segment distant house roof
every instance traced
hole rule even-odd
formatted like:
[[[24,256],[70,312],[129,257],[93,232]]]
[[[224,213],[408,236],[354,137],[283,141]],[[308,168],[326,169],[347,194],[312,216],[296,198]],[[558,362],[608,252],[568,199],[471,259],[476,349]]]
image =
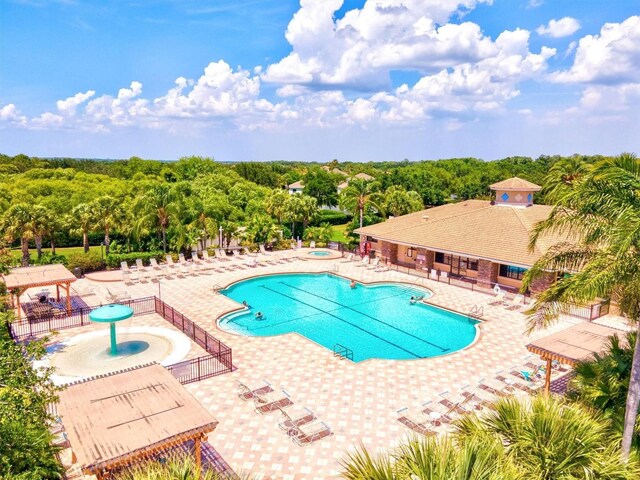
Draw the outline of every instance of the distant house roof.
[[[289,190],[290,189],[300,189],[304,188],[304,184],[302,181],[298,181],[288,185]]]
[[[343,176],[348,177],[348,173],[345,172],[337,168],[335,168],[331,170],[331,173],[338,174]]]
[[[491,190],[497,190],[520,191],[540,191],[541,187],[533,183],[518,177],[512,177],[512,178],[492,184],[490,187]]]
[[[338,185],[338,189],[340,189],[342,190],[347,188],[350,182],[346,181],[344,182],[343,182]]]
[[[547,234],[539,238],[533,251],[529,250],[530,233],[537,222],[547,218],[553,207],[544,205],[533,205],[526,208],[492,205],[490,201],[468,200],[463,202],[445,205],[394,218],[378,224],[356,229],[355,233],[370,236],[381,240],[456,254],[527,267],[531,266],[552,246],[563,241],[567,241],[567,237],[554,234]]]
[[[215,429],[218,422],[180,383],[169,371],[158,363],[94,378],[69,386],[59,394],[58,410],[79,465],[85,473],[95,474],[104,469],[109,470],[145,458],[181,443],[197,438]]]
[[[375,179],[375,177],[373,177],[365,173],[359,173],[354,176],[354,178],[356,178],[361,179],[366,181],[370,181]]]

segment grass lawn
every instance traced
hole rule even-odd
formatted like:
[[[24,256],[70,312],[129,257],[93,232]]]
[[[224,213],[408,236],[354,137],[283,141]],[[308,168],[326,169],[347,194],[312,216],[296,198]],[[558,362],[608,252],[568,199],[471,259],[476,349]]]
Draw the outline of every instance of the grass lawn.
[[[332,226],[332,234],[331,241],[333,241],[347,243],[349,242],[349,240],[346,236],[346,235],[345,231],[348,224],[344,224],[342,225],[336,225]]]
[[[85,251],[81,245],[80,247],[56,247],[56,255],[63,255],[67,257],[70,255],[78,253],[82,253]],[[12,249],[11,254],[17,258],[21,258],[22,254],[21,249]],[[31,260],[35,260],[37,256],[36,249],[29,249]],[[94,246],[90,247],[90,252],[100,252],[100,246]],[[43,253],[49,253],[51,252],[50,248],[42,248]]]

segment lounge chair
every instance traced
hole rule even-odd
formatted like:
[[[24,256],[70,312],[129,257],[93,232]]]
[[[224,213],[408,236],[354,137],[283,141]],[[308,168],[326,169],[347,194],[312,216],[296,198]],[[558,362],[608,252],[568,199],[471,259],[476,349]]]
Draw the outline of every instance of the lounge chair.
[[[215,259],[209,256],[208,252],[206,249],[201,252],[202,254],[202,259],[204,262],[211,263],[215,263]]]
[[[349,263],[353,261],[355,255],[353,254],[355,253],[349,253],[344,259],[339,262],[344,263]]]
[[[427,414],[423,411],[417,411],[406,408],[397,411],[398,415],[399,413],[398,421],[409,428],[423,435],[434,435],[435,433],[431,427],[435,425],[436,419],[435,415],[433,416]]]
[[[524,307],[525,303],[525,299],[524,295],[520,294],[518,294],[514,296],[514,297],[511,301],[505,302],[504,301],[504,306],[509,310],[518,310],[523,307]]]
[[[246,255],[252,255],[252,253],[249,249],[248,247],[244,246],[243,248],[242,246],[243,253]]]
[[[237,381],[238,386],[237,389],[238,396],[243,400],[253,399],[255,395],[261,394],[265,394],[274,391],[270,383],[264,380],[258,385],[249,385],[248,383],[244,383],[240,381]]]
[[[448,273],[446,271],[442,271],[440,274],[440,280],[447,280],[448,278]]]
[[[298,446],[304,446],[333,434],[329,426],[322,422],[314,422],[294,427],[288,430],[287,433]]]
[[[172,255],[168,254],[166,256],[166,260],[167,268],[171,270],[172,271],[178,271],[179,267],[178,265],[174,263]]]
[[[433,280],[438,280],[438,276],[437,271],[436,269],[431,269],[430,273],[429,274],[429,278]]]
[[[166,275],[168,272],[164,270],[162,266],[159,265],[156,259],[157,258],[150,258],[150,269],[156,273],[158,275]]]
[[[501,290],[499,290],[496,294],[491,300],[486,303],[490,305],[494,306],[503,304],[505,299],[506,293],[505,291]]]
[[[242,256],[239,250],[235,249],[231,251],[234,258],[240,258]]]
[[[377,257],[374,259],[373,259],[367,267],[368,269],[372,269],[373,270],[377,268],[379,264],[381,258]]]
[[[288,406],[293,404],[288,395],[283,389],[279,391],[273,391],[265,393],[259,393],[253,392],[253,398],[256,412],[262,414],[268,413]]]
[[[148,268],[143,265],[143,263],[142,259],[136,259],[136,268],[138,272],[146,278],[150,278],[150,272]]]
[[[265,255],[270,255],[270,252],[267,252],[265,248],[264,244],[260,244],[259,247],[260,253],[264,254]]]
[[[183,253],[179,253],[179,265],[181,272],[182,273],[187,274],[191,273],[195,273],[195,269],[193,264],[187,262],[186,258],[185,258]]]
[[[124,291],[113,291],[108,288],[106,288],[108,300],[112,303],[116,303],[121,301],[130,300],[131,296],[128,292]]]
[[[316,244],[315,241],[311,241],[310,244],[310,248],[316,248]]]
[[[311,422],[316,419],[315,415],[309,409],[293,405],[286,408],[280,408],[281,416],[278,423],[279,428],[286,430]]]
[[[225,251],[221,248],[217,248],[216,250],[215,248],[216,255],[219,261],[229,261],[232,260],[228,258]]]
[[[354,266],[358,267],[364,267],[368,265],[369,263],[369,258],[370,257],[366,256],[362,258],[363,259]]]
[[[135,270],[131,270],[128,265],[126,261],[122,261],[121,264],[121,268],[123,280],[126,284],[126,279],[128,278],[129,279],[133,282],[141,280],[140,279],[140,272]]]

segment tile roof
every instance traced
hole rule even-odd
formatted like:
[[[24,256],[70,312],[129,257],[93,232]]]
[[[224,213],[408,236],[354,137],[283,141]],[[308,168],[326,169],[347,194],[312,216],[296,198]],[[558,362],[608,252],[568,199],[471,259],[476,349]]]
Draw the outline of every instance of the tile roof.
[[[503,205],[491,205],[490,201],[473,200],[440,206],[387,220],[387,221],[355,230],[356,233],[387,241],[491,260],[498,262],[531,267],[551,246],[566,240],[565,236],[547,234],[540,238],[534,250],[530,252],[528,246],[530,233],[537,222],[546,219],[553,207],[544,205],[533,205],[526,208]]]
[[[53,264],[48,265],[13,268],[7,275],[0,275],[0,279],[4,281],[8,290],[15,289],[24,289],[34,287],[70,283],[76,281],[76,277],[62,264]]]
[[[522,179],[518,177],[513,177],[490,185],[490,189],[495,190],[509,190],[532,191],[537,191],[542,190],[540,186],[526,180]]]
[[[302,181],[298,181],[288,185],[289,190],[290,189],[304,188],[304,184]]]
[[[354,176],[354,178],[356,178],[361,179],[367,181],[373,180],[376,178],[365,173],[359,173]]]

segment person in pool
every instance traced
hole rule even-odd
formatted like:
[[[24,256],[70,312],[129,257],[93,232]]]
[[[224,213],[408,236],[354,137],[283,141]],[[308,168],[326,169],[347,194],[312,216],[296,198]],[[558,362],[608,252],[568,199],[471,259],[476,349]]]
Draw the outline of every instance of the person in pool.
[[[259,320],[260,320],[264,319],[264,316],[262,312],[258,312],[255,314],[255,318]]]
[[[356,281],[354,280],[353,279],[350,283],[350,288],[354,289],[355,287],[356,289]]]

